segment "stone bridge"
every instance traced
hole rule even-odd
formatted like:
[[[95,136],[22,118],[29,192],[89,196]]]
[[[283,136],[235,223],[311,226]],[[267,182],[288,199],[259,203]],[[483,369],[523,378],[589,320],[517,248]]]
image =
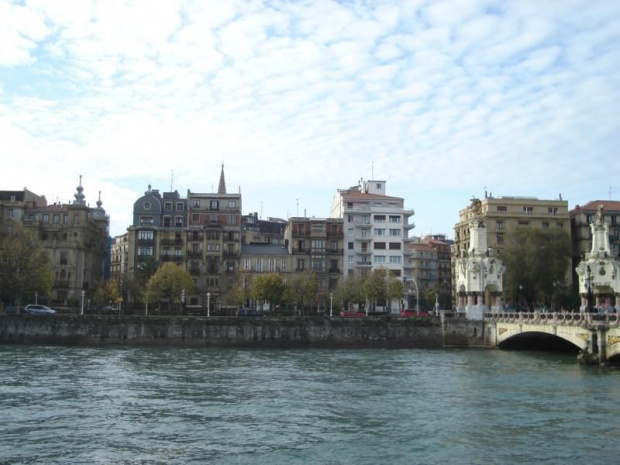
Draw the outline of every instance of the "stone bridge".
[[[581,350],[579,360],[584,363],[593,363],[604,364],[610,361],[620,362],[620,335],[619,314],[610,314],[602,315],[587,313],[532,313],[510,312],[508,313],[486,313],[484,318],[485,332],[485,341],[488,345],[498,347],[513,337],[526,334],[541,333],[560,338],[572,344]]]

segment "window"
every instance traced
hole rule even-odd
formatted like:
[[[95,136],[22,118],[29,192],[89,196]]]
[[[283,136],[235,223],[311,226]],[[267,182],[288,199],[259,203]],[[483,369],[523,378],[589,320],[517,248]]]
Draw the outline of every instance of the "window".
[[[374,235],[377,236],[384,236],[385,234],[385,229],[377,228],[375,228],[374,231]]]
[[[193,203],[193,207],[195,208],[199,208],[200,206],[200,201],[198,200],[194,200]]]
[[[172,202],[165,202],[164,206],[164,210],[168,211],[172,211]]]
[[[63,219],[64,224],[68,224],[69,222],[69,214],[65,213]]]
[[[210,223],[212,224],[216,224],[218,223],[217,219],[217,215],[215,214],[210,214]]]
[[[219,201],[215,200],[211,200],[210,203],[210,209],[213,210],[219,210]]]
[[[354,236],[354,230],[353,228],[349,228],[347,232],[347,235],[351,237]]]
[[[389,244],[389,249],[392,250],[401,250],[401,243],[397,242],[392,242],[390,243]]]
[[[183,227],[183,217],[178,216],[176,217],[175,218],[175,227]]]
[[[563,228],[563,224],[562,222],[558,222],[557,224],[556,222],[556,226],[558,229],[562,229]]]
[[[401,230],[399,229],[391,229],[389,230],[390,236],[395,237],[399,237],[401,234]]]
[[[181,256],[181,249],[179,248],[175,248],[174,255],[177,258],[181,258],[182,254]]]
[[[303,251],[304,249],[304,242],[303,240],[299,240],[298,243],[298,251]]]
[[[152,256],[153,254],[153,247],[137,247],[137,255],[140,256]]]
[[[556,216],[558,215],[558,208],[556,207],[549,207],[548,209],[548,213],[553,215]]]
[[[375,255],[374,258],[374,263],[381,264],[386,263],[386,256],[380,255]]]
[[[353,263],[354,261],[354,256],[352,255],[348,255],[347,258],[347,262],[349,263]]]
[[[276,260],[274,259],[270,259],[269,262],[269,271],[271,272],[275,272],[276,270]]]
[[[311,260],[311,267],[312,271],[317,272],[322,272],[326,271],[326,260],[322,258],[314,258],[312,259]]]
[[[297,270],[299,271],[303,271],[305,267],[305,260],[303,259],[298,259],[297,262]]]
[[[14,218],[14,210],[12,209],[8,209],[7,217],[10,218]]]
[[[507,212],[507,206],[497,206],[497,211],[502,212]]]
[[[154,234],[152,230],[139,230],[138,233],[138,240],[153,240],[153,234]]]
[[[348,242],[348,248],[349,250],[353,250],[354,248],[354,243],[352,242]]]
[[[542,222],[542,228],[544,229],[548,229],[549,227],[549,223],[547,222]]]
[[[43,221],[44,223],[48,223],[49,221],[49,215],[47,214],[43,214]]]
[[[524,206],[523,208],[523,212],[527,215],[532,215],[533,213],[533,207],[529,206]]]
[[[521,220],[522,221],[518,221],[518,225],[521,226],[529,226],[529,221],[525,221]]]
[[[384,215],[375,215],[374,217],[374,221],[377,222],[385,222],[386,220],[386,216]]]
[[[503,228],[503,221],[496,221],[496,227],[498,230],[502,230]]]
[[[177,203],[176,206],[176,210],[179,211],[184,211],[184,204],[182,203]]]
[[[389,259],[389,263],[392,264],[401,264],[401,256],[390,256]]]
[[[232,200],[228,202],[228,208],[231,209],[236,209],[236,201]]]
[[[386,249],[386,243],[384,242],[375,242],[373,245],[375,250],[382,250]]]
[[[153,225],[153,217],[140,217],[140,225]],[[74,222],[79,222],[77,216],[75,219],[74,217]]]
[[[331,251],[337,252],[338,250],[338,241],[331,241]]]
[[[227,224],[234,225],[236,222],[236,215],[227,215]]]
[[[257,271],[262,272],[263,270],[263,259],[259,258],[257,258],[256,261],[256,267]]]
[[[401,217],[399,216],[390,215],[389,218],[390,223],[400,223],[401,221]]]
[[[286,261],[287,260],[283,259],[281,261],[281,270],[284,271],[286,270]]]
[[[313,239],[312,241],[311,239],[311,248],[314,250],[318,249],[321,250],[325,250],[326,241],[324,240]]]
[[[502,245],[504,242],[503,234],[497,234],[497,243],[498,245]]]
[[[60,265],[67,265],[68,261],[68,251],[64,250],[63,249],[60,253]]]

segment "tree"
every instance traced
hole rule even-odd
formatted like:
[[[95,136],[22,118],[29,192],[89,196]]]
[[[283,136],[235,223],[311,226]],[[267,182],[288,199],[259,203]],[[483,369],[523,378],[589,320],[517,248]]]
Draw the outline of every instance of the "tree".
[[[307,306],[312,304],[316,300],[317,296],[318,286],[316,274],[310,271],[306,271],[295,275],[289,279],[287,290],[287,301],[298,308],[305,310]]]
[[[502,255],[502,259],[506,268],[505,285],[512,295],[519,296],[527,302],[529,309],[533,311],[535,303],[541,301],[547,303],[557,286],[565,281],[571,261],[571,244],[569,234],[561,229],[538,229],[520,228],[508,235]]]
[[[146,302],[154,302],[167,301],[169,305],[169,310],[171,304],[180,304],[183,292],[187,294],[191,292],[193,287],[193,281],[189,272],[181,268],[172,262],[169,262],[162,265],[150,278],[147,285],[144,297]]]
[[[403,295],[404,291],[404,285],[401,279],[394,275],[390,274],[386,282],[386,296],[388,300],[390,309],[391,311],[391,305],[392,301],[401,299]]]
[[[345,310],[349,308],[351,304],[360,304],[364,302],[363,285],[364,279],[358,274],[350,276],[340,280],[334,292],[334,297],[337,303]]]
[[[387,270],[382,268],[374,270],[364,282],[362,289],[365,297],[369,301],[371,308],[375,308],[378,301],[385,301],[387,294],[387,286],[386,282],[387,276]]]
[[[268,274],[262,274],[257,276],[252,280],[250,288],[250,294],[252,298],[258,301],[268,303],[272,309],[281,304],[285,300],[286,286],[280,274],[276,273],[270,273]]]
[[[97,305],[107,304],[111,302],[116,302],[120,296],[120,291],[118,282],[115,280],[109,280],[105,283],[101,284],[95,295],[94,300]]]
[[[27,231],[19,224],[11,222],[7,224],[0,224],[0,299],[6,303],[11,303],[20,306],[23,298],[29,298],[37,292],[42,297],[51,295],[54,278],[48,254],[34,235]]]
[[[131,296],[132,301],[138,301],[144,293],[147,284],[150,278],[158,269],[161,263],[152,256],[141,256],[139,261],[136,266],[134,275],[123,282],[123,287],[129,296]]]

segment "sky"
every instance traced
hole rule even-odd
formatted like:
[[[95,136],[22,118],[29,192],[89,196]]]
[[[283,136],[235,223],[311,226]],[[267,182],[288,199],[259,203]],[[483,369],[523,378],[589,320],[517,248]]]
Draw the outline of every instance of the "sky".
[[[206,193],[216,192],[223,163],[228,193],[242,192],[242,213],[258,212],[259,217],[328,216],[335,191],[372,179],[387,181],[387,195],[405,198],[405,208],[415,210],[413,235],[445,234],[452,239],[459,212],[475,197],[521,196],[567,200],[570,209],[594,199],[620,199],[620,6],[619,0],[471,0],[275,1],[147,0],[117,1],[0,0],[0,191],[27,188],[51,202],[71,203],[81,176],[87,203],[94,207],[100,195],[110,219],[110,234],[121,235],[132,222],[133,204],[148,188]]]

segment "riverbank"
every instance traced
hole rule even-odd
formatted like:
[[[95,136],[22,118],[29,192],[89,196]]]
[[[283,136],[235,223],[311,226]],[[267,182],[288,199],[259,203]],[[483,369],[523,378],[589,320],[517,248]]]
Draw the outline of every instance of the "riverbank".
[[[435,348],[449,346],[485,346],[480,336],[484,333],[480,322],[469,322],[463,319],[442,319],[438,317],[411,318],[389,317],[348,318],[310,317],[272,317],[250,318],[224,317],[118,316],[87,316],[65,315],[44,316],[34,315],[0,315],[0,343],[34,343],[88,345],[117,345],[218,346],[287,347],[386,347]]]

